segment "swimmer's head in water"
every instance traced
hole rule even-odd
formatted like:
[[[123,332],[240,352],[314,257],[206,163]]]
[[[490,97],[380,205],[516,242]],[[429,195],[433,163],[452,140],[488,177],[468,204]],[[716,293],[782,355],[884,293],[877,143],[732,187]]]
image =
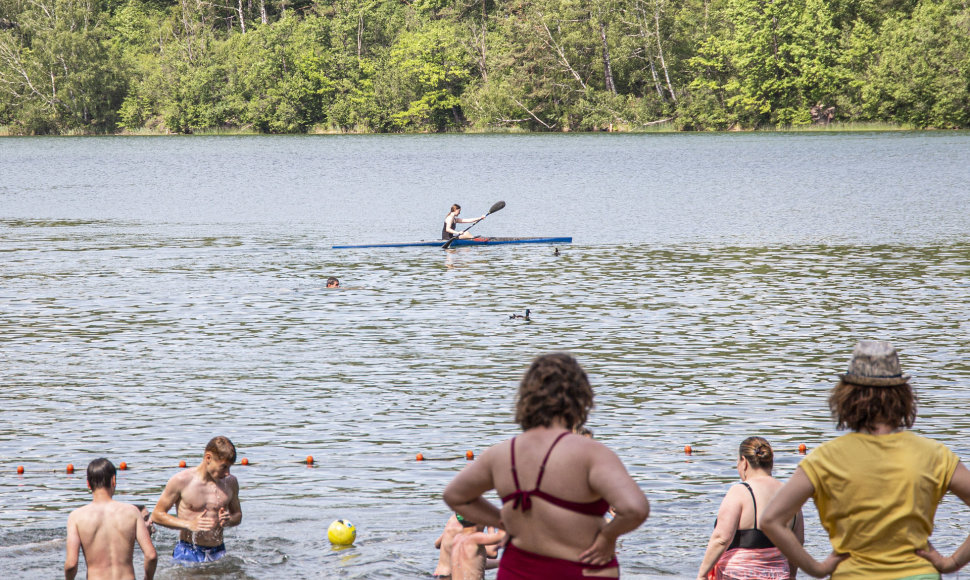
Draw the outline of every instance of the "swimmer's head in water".
[[[332,288],[339,287],[339,280],[335,277],[329,277],[326,282],[326,287],[328,288]]]

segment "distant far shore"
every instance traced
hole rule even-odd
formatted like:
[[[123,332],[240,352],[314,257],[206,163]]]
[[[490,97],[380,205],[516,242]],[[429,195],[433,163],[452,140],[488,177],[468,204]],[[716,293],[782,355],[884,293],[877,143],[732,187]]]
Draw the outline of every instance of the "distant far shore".
[[[389,134],[405,135],[428,134],[473,134],[477,135],[577,133],[581,134],[614,133],[644,134],[649,133],[735,133],[741,132],[786,133],[833,133],[856,132],[908,132],[965,131],[965,129],[955,129],[919,128],[910,125],[878,122],[854,122],[785,126],[745,127],[736,127],[720,131],[689,131],[677,129],[671,120],[644,127],[610,126],[594,131],[531,131],[515,128],[498,128],[490,130],[478,129],[456,130],[441,132],[413,131],[381,133],[370,131],[351,131],[331,129],[320,127],[312,129],[304,133],[264,133],[248,127],[228,127],[201,129],[188,133],[178,133],[151,129],[127,130],[110,133],[81,132],[75,131],[47,136],[249,136],[272,135],[366,135]],[[0,125],[0,137],[31,136],[15,132],[13,128]]]

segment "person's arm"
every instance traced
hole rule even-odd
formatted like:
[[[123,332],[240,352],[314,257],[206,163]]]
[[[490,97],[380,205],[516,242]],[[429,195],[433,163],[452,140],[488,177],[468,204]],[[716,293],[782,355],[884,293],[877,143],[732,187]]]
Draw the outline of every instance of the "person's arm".
[[[722,500],[717,515],[716,525],[711,535],[697,575],[698,580],[706,579],[709,573],[714,567],[733,539],[739,524],[741,512],[741,506],[739,493],[740,485],[734,485],[728,492]],[[741,493],[745,493],[742,489]]]
[[[951,556],[944,558],[930,543],[927,550],[915,550],[918,555],[930,561],[936,569],[942,573],[952,573],[958,571],[970,562],[970,534]],[[957,466],[951,478],[948,490],[962,500],[966,505],[970,506],[970,471],[961,461]]]
[[[761,529],[781,552],[798,568],[815,577],[822,578],[830,575],[842,560],[847,558],[849,554],[831,554],[822,562],[816,561],[805,549],[793,530],[789,528],[789,523],[801,509],[805,502],[814,495],[815,488],[801,467],[798,467],[792,477],[776,494],[770,501],[761,518]]]
[[[153,545],[148,526],[142,518],[140,513],[138,513],[136,527],[136,539],[143,553],[144,559],[144,566],[145,580],[153,580],[157,564],[157,552]]]
[[[468,464],[446,487],[443,494],[443,498],[446,504],[454,511],[474,522],[488,526],[502,527],[500,510],[495,506],[482,497],[484,493],[494,488],[490,460],[494,452],[494,447],[487,450],[476,460]]]
[[[170,479],[153,510],[151,518],[157,524],[171,529],[186,530],[193,532],[215,530],[216,518],[206,517],[208,511],[204,511],[191,519],[185,519],[171,515],[167,512],[180,500],[183,484],[180,480],[178,475]]]
[[[78,570],[79,554],[81,542],[75,519],[73,512],[68,518],[67,527],[66,556],[64,568],[65,580],[74,580]]]
[[[804,518],[802,510],[799,510],[796,516],[796,519],[794,523],[794,532],[800,544],[804,545]],[[793,561],[789,559],[789,580],[796,580],[798,567]]]
[[[232,492],[232,498],[228,504],[227,508],[221,508],[219,514],[219,519],[221,527],[227,527],[238,526],[241,522],[242,518],[241,505],[239,497],[239,486],[238,481],[233,475],[229,482],[230,488]]]
[[[489,546],[501,543],[505,536],[505,532],[501,530],[496,530],[495,532],[489,533],[484,531],[473,534],[471,539],[478,545]]]
[[[591,489],[602,496],[615,509],[615,515],[612,520],[599,530],[590,546],[578,557],[581,562],[594,565],[603,565],[609,563],[615,555],[615,545],[618,537],[639,527],[649,517],[649,503],[645,495],[626,470],[618,456],[602,444],[590,441],[593,446],[589,476],[589,484]]]

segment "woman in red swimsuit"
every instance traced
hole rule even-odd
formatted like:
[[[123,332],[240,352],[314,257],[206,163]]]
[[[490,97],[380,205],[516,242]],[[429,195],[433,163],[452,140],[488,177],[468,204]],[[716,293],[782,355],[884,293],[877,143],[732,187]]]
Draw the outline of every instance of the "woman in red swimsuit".
[[[598,442],[572,432],[583,425],[593,404],[593,394],[585,372],[574,358],[565,353],[541,355],[534,361],[521,381],[516,404],[516,420],[524,431],[520,435],[489,448],[459,473],[445,489],[444,500],[454,510],[471,521],[505,529],[512,539],[502,555],[497,580],[555,578],[564,580],[594,577],[619,578],[619,565],[614,553],[617,537],[638,528],[649,515],[649,503],[616,454]],[[503,503],[501,510],[483,498],[483,494],[493,489],[500,494]],[[603,516],[612,505],[616,516],[608,524]]]

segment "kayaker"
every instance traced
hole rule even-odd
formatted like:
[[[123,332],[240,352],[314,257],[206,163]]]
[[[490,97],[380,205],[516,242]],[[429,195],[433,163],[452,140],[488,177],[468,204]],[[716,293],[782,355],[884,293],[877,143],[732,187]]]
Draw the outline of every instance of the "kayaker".
[[[450,211],[445,218],[441,236],[441,239],[448,240],[457,237],[468,238],[473,237],[467,232],[463,234],[455,229],[455,224],[462,223],[475,223],[485,218],[485,214],[477,218],[465,219],[457,217],[461,211],[461,207],[457,204],[453,204]]]
[[[952,574],[970,562],[970,536],[948,557],[942,556],[928,540],[934,529],[934,516],[944,494],[948,491],[970,506],[970,473],[955,453],[941,443],[909,431],[917,417],[916,395],[909,381],[910,375],[902,373],[896,349],[886,341],[862,341],[855,346],[848,368],[830,394],[828,404],[839,429],[848,427],[851,432],[821,444],[800,462],[793,475],[768,504],[762,517],[762,530],[792,562],[811,576],[838,579],[911,578],[940,578],[939,572]],[[812,497],[822,525],[828,533],[834,551],[820,563],[797,540],[788,523],[805,502]]]
[[[649,502],[615,453],[597,441],[573,434],[573,430],[584,425],[593,403],[593,392],[584,370],[572,356],[558,352],[537,357],[521,381],[516,402],[516,420],[524,430],[516,437],[494,445],[469,464],[447,485],[442,498],[457,513],[481,524],[501,527],[512,537],[502,555],[496,580],[538,580],[542,579],[573,580],[596,577],[619,577],[619,564],[615,555],[617,537],[638,528],[649,514]],[[482,496],[494,488],[503,501],[501,510]],[[608,524],[603,517],[613,504],[616,514]]]

